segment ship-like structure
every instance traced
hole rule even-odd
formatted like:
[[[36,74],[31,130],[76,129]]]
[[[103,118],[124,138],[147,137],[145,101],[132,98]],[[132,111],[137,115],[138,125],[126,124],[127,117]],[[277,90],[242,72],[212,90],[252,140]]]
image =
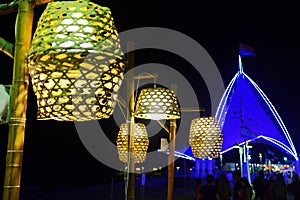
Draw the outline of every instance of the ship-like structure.
[[[295,147],[287,129],[281,118],[275,108],[265,94],[253,80],[244,72],[241,57],[239,54],[239,69],[229,84],[221,100],[215,116],[222,130],[224,136],[224,140],[222,148],[222,154],[223,154],[233,149],[238,145],[242,146],[247,143],[258,142],[268,144],[290,155],[298,165],[299,159]]]

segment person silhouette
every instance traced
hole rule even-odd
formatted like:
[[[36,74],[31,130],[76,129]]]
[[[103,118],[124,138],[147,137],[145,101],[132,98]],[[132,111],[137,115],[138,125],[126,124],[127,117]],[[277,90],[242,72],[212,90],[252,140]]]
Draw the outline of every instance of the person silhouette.
[[[233,200],[239,200],[239,190],[240,192],[243,188],[242,184],[240,178],[241,180],[241,175],[239,170],[236,170],[232,172],[234,182],[233,193]]]
[[[218,200],[218,198],[215,186],[213,184],[214,180],[214,176],[212,174],[208,174],[206,177],[206,184],[202,186],[201,185],[200,191],[200,195],[203,199],[204,200]]]

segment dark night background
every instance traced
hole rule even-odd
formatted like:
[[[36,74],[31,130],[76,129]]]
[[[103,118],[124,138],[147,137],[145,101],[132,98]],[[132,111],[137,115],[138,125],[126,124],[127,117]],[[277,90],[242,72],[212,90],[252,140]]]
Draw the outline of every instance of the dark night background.
[[[300,112],[298,104],[300,100],[300,89],[298,67],[300,48],[299,14],[298,7],[292,4],[258,4],[248,1],[242,4],[229,4],[175,1],[135,1],[106,0],[93,2],[110,8],[112,12],[118,32],[134,28],[151,26],[168,28],[179,31],[193,38],[206,49],[220,70],[226,87],[235,74],[238,68],[238,53],[239,43],[244,43],[254,48],[257,57],[248,57],[243,60],[244,70],[261,88],[278,111],[289,132],[298,152],[300,151],[299,135],[300,129],[298,119]],[[62,184],[100,182],[110,179],[115,171],[104,166],[88,153],[80,141],[72,122],[43,121],[35,121],[36,106],[34,93],[30,84],[29,91],[23,165],[22,184]],[[156,50],[150,50],[136,52],[136,64],[156,62],[172,66],[177,69],[184,68],[189,64],[184,60],[173,54]],[[0,36],[14,44],[14,26],[16,13],[0,16]],[[199,76],[190,80],[199,94],[199,105],[207,109],[205,114],[210,115],[210,104],[207,89]],[[13,60],[0,52],[0,61],[1,65],[0,84],[11,84]],[[0,169],[1,185],[3,178],[7,135],[8,129],[7,125],[0,125]],[[117,135],[118,127],[109,127],[110,120],[101,120],[100,123],[106,126],[110,139],[114,142]],[[46,5],[35,7],[34,32],[37,21]],[[186,70],[181,71],[186,76],[193,74]],[[153,141],[153,149],[158,147]],[[10,2],[6,0],[0,3]]]

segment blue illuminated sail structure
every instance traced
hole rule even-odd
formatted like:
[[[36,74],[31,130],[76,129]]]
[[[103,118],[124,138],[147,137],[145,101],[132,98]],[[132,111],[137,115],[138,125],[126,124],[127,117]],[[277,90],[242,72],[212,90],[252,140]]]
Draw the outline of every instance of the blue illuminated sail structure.
[[[215,116],[218,121],[223,133],[224,139],[222,149],[222,153],[226,153],[234,148],[234,144],[244,144],[244,142],[251,142],[260,141],[265,142],[285,152],[290,155],[298,161],[297,153],[287,129],[275,108],[265,94],[253,80],[244,72],[241,60],[241,56],[239,56],[239,69],[229,84],[222,98]]]

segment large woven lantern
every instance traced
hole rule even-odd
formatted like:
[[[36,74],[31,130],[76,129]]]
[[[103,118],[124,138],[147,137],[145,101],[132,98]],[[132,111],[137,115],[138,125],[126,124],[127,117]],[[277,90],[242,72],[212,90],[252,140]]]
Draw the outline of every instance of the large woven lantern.
[[[155,88],[150,88],[142,89],[139,96],[136,104],[135,117],[145,119],[151,119],[155,120],[166,119],[179,119],[180,117],[180,112],[177,99],[175,93],[171,90],[166,88],[158,87],[153,87]]]
[[[203,159],[204,158],[216,158],[220,156],[221,146],[222,148],[223,136],[221,130],[215,118],[213,117],[200,117],[202,118],[198,118],[194,119],[191,123],[190,130],[189,142],[191,146],[194,157]]]
[[[141,163],[145,161],[148,147],[149,145],[149,141],[145,125],[141,123],[136,123],[134,127],[134,163]],[[127,163],[128,161],[128,131],[129,133],[127,124],[121,124],[119,132],[117,138],[117,146],[119,157],[119,159],[123,162]]]
[[[121,51],[117,32],[109,8],[103,7],[88,1],[64,1],[62,2],[53,2],[49,3],[39,20],[37,29],[34,35],[28,58],[29,66],[29,72],[31,76],[33,88],[37,98],[38,110],[37,119],[50,119],[72,121],[80,121],[109,118],[113,111],[119,88],[122,81],[125,67],[124,64],[124,56]]]

